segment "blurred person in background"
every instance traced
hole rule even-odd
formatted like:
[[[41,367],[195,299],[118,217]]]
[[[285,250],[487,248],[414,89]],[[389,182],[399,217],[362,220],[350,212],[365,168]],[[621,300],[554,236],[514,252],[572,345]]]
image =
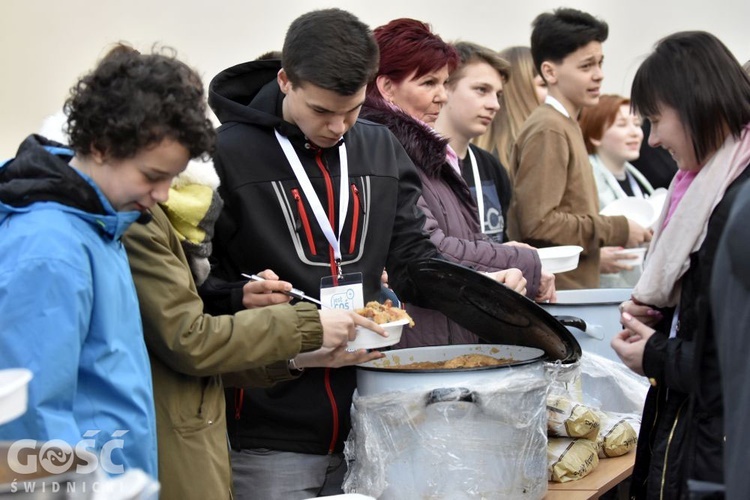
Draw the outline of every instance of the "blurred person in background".
[[[504,87],[510,76],[508,63],[492,50],[469,42],[459,42],[452,44],[460,56],[460,65],[451,74],[446,84],[447,99],[435,124],[435,130],[443,137],[449,140],[449,146],[457,156],[456,160],[476,204],[481,230],[491,240],[497,243],[508,242],[506,227],[507,211],[512,193],[509,176],[496,158],[486,151],[470,143],[478,134],[486,132],[493,122],[501,106]]]
[[[543,103],[547,94],[547,84],[539,74],[534,64],[530,48],[523,46],[513,46],[500,51],[500,56],[510,64],[509,79],[504,83],[502,97],[500,103],[500,108],[487,131],[472,140],[474,144],[496,156],[504,168],[508,170],[512,149],[519,132],[523,124],[536,107]]]
[[[639,117],[630,110],[630,99],[615,95],[601,95],[598,105],[582,109],[579,121],[593,171],[598,193],[600,211],[615,200],[631,197],[645,199],[652,194],[654,189],[645,177],[628,162],[638,158],[643,138]],[[633,287],[640,275],[640,269],[628,264],[628,260],[637,259],[637,256],[619,254],[623,247],[606,246],[601,248],[600,269],[602,271],[600,287]]]
[[[638,158],[644,135],[641,129],[640,118],[631,111],[629,99],[615,95],[601,95],[598,105],[582,109],[579,120],[597,186],[600,210],[616,200],[629,197],[646,198],[655,190],[645,177],[629,163]]]
[[[511,158],[510,171],[514,191],[509,212],[508,233],[511,238],[539,247],[577,245],[583,249],[576,269],[556,275],[557,289],[598,288],[600,281],[600,248],[604,246],[620,246],[635,247],[651,238],[648,230],[622,216],[600,216],[596,184],[577,119],[582,109],[598,103],[603,74],[602,69],[603,55],[602,44],[608,37],[608,24],[586,13],[573,9],[558,9],[553,12],[540,14],[534,21],[531,42],[532,53],[537,69],[548,84],[548,94],[544,104],[536,108],[523,125]]]
[[[746,223],[750,215],[750,183],[746,183],[738,195],[717,250],[711,283],[711,299],[724,398],[724,427],[726,435],[724,461],[724,473],[727,499],[738,500],[750,498],[750,477],[747,473],[747,465],[750,460],[750,435],[747,431],[747,418],[750,413],[750,365],[747,361],[747,354],[750,350],[750,261],[747,250],[750,246],[750,224]]]

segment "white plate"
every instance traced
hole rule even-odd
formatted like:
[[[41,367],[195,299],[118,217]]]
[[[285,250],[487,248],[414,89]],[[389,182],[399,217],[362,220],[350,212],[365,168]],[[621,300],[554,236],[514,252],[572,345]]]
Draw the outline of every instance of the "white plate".
[[[622,260],[618,260],[619,263],[627,265],[636,266],[642,265],[643,263],[647,248],[642,248],[628,248],[615,252],[615,255],[618,255],[630,257],[634,256],[637,258],[626,258]]]
[[[656,221],[659,215],[655,207],[655,203],[653,204],[647,199],[641,198],[629,197],[615,200],[600,211],[600,215],[611,216],[624,216],[645,228],[650,228]]]
[[[668,191],[663,188],[658,188],[649,196],[648,201],[652,206],[657,218],[661,213],[667,200]]]
[[[356,327],[357,337],[352,341],[348,342],[347,349],[351,350],[364,349],[375,349],[393,345],[400,342],[403,326],[409,323],[408,318],[396,321],[385,323],[380,325],[389,333],[389,337],[384,337],[373,331],[360,326]]]
[[[28,383],[32,379],[33,375],[30,370],[22,368],[0,370],[0,424],[10,421],[24,414],[27,408],[28,394]]]
[[[550,273],[561,273],[573,270],[578,267],[579,257],[583,249],[582,247],[574,245],[567,245],[563,246],[558,246],[542,248],[537,249],[541,261],[543,270]]]

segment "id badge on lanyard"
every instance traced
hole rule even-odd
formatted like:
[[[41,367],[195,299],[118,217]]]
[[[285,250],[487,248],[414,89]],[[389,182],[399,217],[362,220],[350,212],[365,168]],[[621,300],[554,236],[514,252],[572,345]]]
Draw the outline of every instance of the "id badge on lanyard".
[[[349,202],[348,179],[348,161],[345,144],[339,145],[340,171],[339,208],[338,218],[339,222],[338,233],[336,234],[314,189],[306,172],[289,139],[275,130],[275,135],[310,205],[317,222],[333,251],[336,269],[331,269],[335,276],[325,277],[321,280],[321,301],[325,307],[350,310],[364,306],[363,298],[362,277],[361,273],[344,274],[341,264],[342,258],[340,247],[341,234],[346,220]]]
[[[324,308],[347,310],[352,311],[364,307],[363,280],[362,273],[348,273],[338,277],[329,276],[321,278],[320,299]]]

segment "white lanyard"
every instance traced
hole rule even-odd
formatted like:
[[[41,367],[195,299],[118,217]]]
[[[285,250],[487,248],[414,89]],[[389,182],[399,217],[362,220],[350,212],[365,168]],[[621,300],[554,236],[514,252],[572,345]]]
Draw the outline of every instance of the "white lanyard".
[[[338,238],[334,234],[332,226],[295,150],[288,138],[281,135],[278,131],[274,130],[277,139],[310,205],[316,219],[327,240],[333,249],[337,267],[336,272],[340,278],[342,274],[341,264],[342,257],[340,246],[341,235],[345,221],[349,202],[348,179],[348,163],[345,144],[343,142],[339,148],[340,167],[339,224]]]
[[[480,231],[484,233],[484,223],[485,213],[483,196],[482,185],[475,156],[469,145],[468,150],[468,156],[471,164],[474,180],[476,195],[476,200],[478,208],[479,216]]]

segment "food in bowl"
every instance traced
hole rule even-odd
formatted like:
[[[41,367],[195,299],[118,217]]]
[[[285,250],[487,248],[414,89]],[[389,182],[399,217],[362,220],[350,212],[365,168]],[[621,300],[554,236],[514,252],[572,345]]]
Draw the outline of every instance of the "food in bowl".
[[[378,324],[383,324],[390,323],[402,320],[408,320],[409,326],[413,327],[415,323],[405,310],[394,306],[390,299],[386,299],[383,305],[375,301],[368,302],[364,308],[356,309],[356,313],[369,319]]]
[[[498,358],[483,354],[477,354],[472,353],[457,356],[448,360],[442,361],[431,361],[415,362],[403,365],[399,364],[384,366],[384,368],[395,369],[429,370],[444,369],[452,369],[473,368],[505,365],[514,362],[514,358]]]

